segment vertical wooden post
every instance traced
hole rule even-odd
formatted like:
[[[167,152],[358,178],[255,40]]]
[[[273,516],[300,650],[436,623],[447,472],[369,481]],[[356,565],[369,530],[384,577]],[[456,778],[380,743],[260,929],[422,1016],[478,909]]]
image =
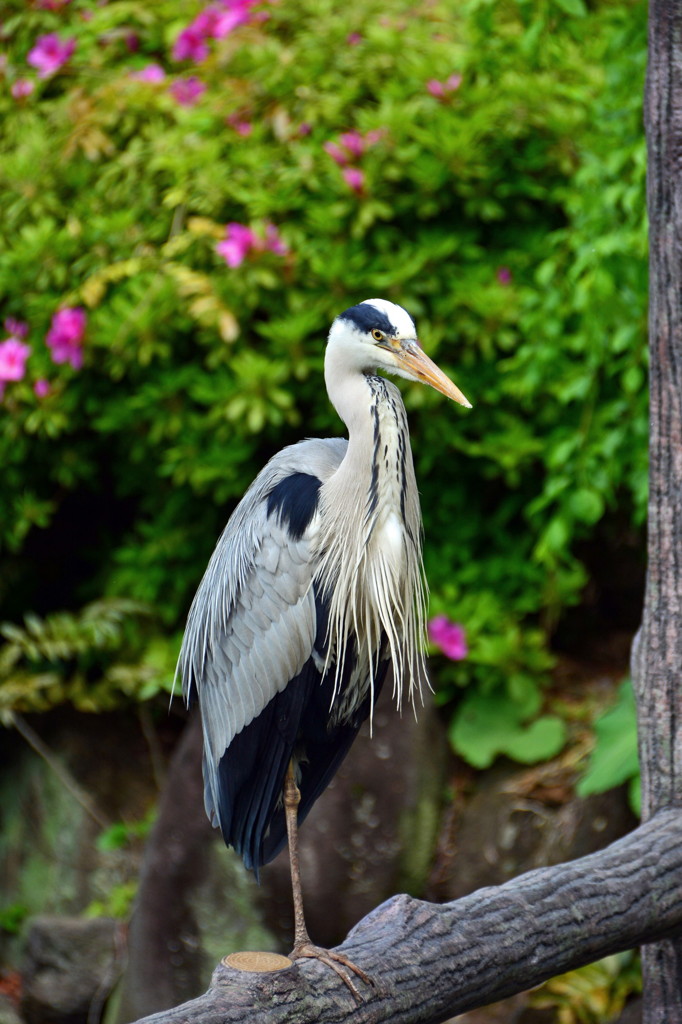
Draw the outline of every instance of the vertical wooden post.
[[[648,574],[642,627],[633,652],[633,676],[638,699],[640,756],[642,768],[644,821],[662,808],[679,807],[682,815],[682,2],[678,0],[650,0],[648,66],[645,96],[645,124],[648,148],[648,180],[647,197],[650,228],[650,440]],[[666,1024],[682,1020],[682,939],[656,943],[643,949],[645,996],[644,1024]]]

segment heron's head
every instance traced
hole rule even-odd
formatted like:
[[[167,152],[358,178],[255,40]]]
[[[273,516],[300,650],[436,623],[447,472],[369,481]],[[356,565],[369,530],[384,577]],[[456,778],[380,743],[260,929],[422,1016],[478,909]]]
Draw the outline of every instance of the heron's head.
[[[420,346],[413,320],[403,308],[387,300],[375,298],[363,301],[340,314],[333,323],[329,334],[328,345],[339,351],[347,365],[361,372],[371,372],[378,369],[401,376],[409,380],[426,383],[468,409],[471,405],[459,389],[426,354]]]

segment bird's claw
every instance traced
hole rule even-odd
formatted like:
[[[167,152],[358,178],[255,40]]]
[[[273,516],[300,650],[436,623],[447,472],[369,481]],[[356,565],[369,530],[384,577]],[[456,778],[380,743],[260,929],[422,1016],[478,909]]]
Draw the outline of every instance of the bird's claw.
[[[363,1001],[359,991],[347,973],[341,969],[341,965],[354,973],[368,985],[372,987],[376,987],[374,980],[365,972],[344,955],[316,945],[310,942],[297,945],[289,955],[290,959],[309,958],[317,959],[331,968],[343,981],[349,989],[358,1003]]]

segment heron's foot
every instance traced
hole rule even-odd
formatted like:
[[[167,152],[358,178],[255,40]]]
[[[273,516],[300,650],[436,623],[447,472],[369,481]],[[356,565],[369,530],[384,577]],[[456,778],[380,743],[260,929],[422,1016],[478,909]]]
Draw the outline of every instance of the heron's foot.
[[[341,968],[344,967],[356,975],[369,986],[375,987],[375,983],[371,977],[344,955],[316,945],[308,941],[296,945],[289,955],[289,959],[310,958],[317,959],[331,968],[343,981],[349,989],[358,1003],[363,1001],[359,991],[348,973]]]

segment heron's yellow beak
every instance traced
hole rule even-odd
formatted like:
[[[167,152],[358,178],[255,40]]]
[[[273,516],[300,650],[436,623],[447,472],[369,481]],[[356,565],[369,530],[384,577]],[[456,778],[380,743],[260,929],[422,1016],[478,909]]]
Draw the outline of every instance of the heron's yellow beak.
[[[394,348],[393,353],[399,365],[419,380],[429,385],[457,403],[467,408],[472,408],[471,404],[460,390],[436,364],[428,357],[424,351],[415,344],[402,348],[397,352]]]

